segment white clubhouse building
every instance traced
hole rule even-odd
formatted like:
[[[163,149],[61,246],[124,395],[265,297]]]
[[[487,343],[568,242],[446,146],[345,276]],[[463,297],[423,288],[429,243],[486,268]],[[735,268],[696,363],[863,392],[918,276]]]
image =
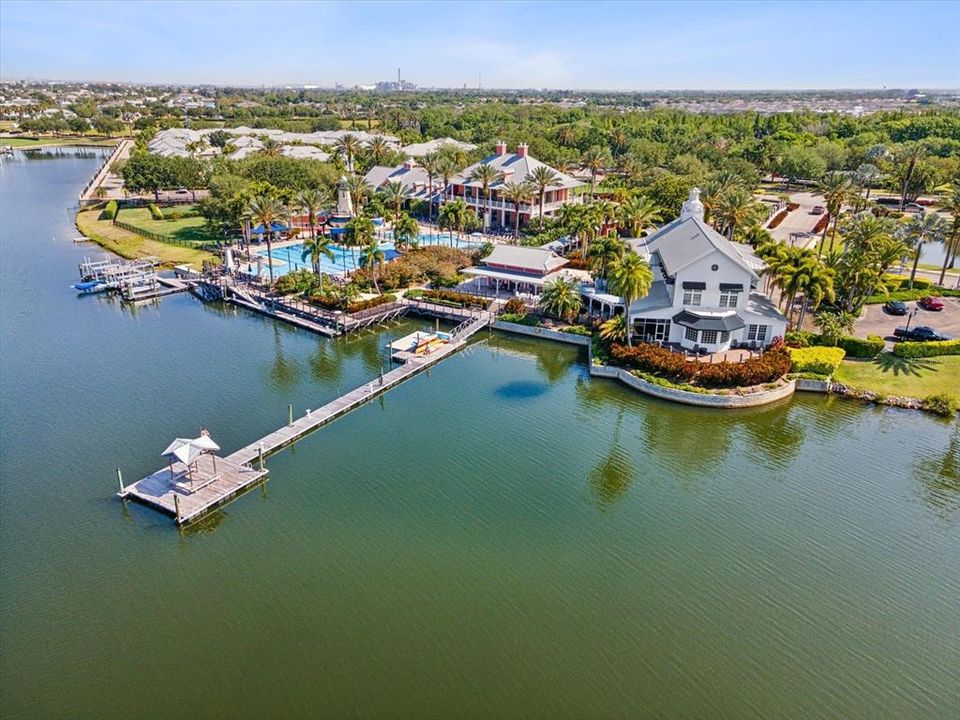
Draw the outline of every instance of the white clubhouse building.
[[[635,332],[642,340],[680,345],[685,349],[717,352],[736,347],[765,347],[786,332],[787,319],[762,292],[757,289],[764,264],[747,245],[729,241],[704,221],[704,208],[699,199],[699,190],[694,187],[679,217],[646,238],[628,241],[638,253],[648,261],[655,277],[649,295],[632,303],[631,312]],[[609,310],[623,306],[622,298],[606,293],[595,287],[584,287],[584,296],[591,309]]]

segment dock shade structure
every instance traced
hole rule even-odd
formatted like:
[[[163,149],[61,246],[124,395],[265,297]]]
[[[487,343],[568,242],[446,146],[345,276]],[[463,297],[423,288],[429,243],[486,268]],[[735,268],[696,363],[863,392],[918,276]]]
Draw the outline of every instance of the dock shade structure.
[[[167,458],[170,465],[171,476],[173,473],[173,463],[177,461],[182,462],[187,468],[187,475],[192,483],[193,479],[192,475],[196,462],[202,454],[208,453],[212,455],[214,473],[216,470],[216,457],[215,452],[221,449],[204,430],[199,437],[190,439],[182,438],[176,438],[160,455]]]

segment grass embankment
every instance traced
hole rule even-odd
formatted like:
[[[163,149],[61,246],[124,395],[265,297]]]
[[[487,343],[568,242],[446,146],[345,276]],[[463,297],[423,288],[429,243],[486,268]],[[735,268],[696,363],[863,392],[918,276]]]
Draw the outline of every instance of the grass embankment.
[[[86,210],[77,214],[76,223],[78,230],[89,239],[108,250],[122,257],[130,259],[147,256],[156,256],[166,265],[189,264],[197,269],[201,268],[204,260],[213,260],[214,256],[208,252],[178,245],[151,240],[114,226],[110,220],[98,220],[101,210]]]
[[[119,139],[79,136],[63,136],[59,137],[0,137],[0,146],[10,146],[14,148],[24,149],[57,146],[104,146],[108,147],[116,145]]]
[[[834,380],[847,386],[892,396],[923,398],[932,394],[946,393],[960,403],[960,355],[923,358],[900,358],[886,352],[871,361],[858,361],[844,360],[833,376]]]
[[[147,207],[124,209],[118,214],[117,220],[147,231],[171,238],[171,240],[186,243],[216,242],[218,238],[208,232],[204,218],[199,216],[172,219],[154,220]],[[193,211],[193,206],[162,207],[163,213],[168,216],[176,212],[184,213]]]

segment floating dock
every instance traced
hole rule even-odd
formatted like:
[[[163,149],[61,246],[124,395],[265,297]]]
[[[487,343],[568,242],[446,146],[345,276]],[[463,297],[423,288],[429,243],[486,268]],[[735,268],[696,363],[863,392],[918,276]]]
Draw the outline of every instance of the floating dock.
[[[473,314],[444,336],[446,340],[429,352],[408,355],[404,364],[354,389],[329,403],[294,420],[291,410],[288,424],[225,457],[206,455],[201,458],[200,477],[196,491],[184,485],[183,475],[187,468],[175,464],[125,487],[121,477],[119,496],[136,500],[172,515],[179,525],[188,524],[215,508],[228,502],[259,482],[268,472],[262,464],[264,458],[291,444],[322,426],[338,418],[437,363],[463,347],[471,336],[491,323],[495,316],[485,310]]]

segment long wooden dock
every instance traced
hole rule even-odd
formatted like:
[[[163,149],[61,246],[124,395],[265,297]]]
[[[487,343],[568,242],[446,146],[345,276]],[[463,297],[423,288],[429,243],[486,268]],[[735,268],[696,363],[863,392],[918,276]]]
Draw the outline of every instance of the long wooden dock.
[[[205,455],[199,459],[205,463],[201,469],[203,486],[195,491],[183,486],[182,472],[186,469],[175,464],[121,489],[118,496],[135,499],[174,516],[178,524],[188,524],[212,509],[224,504],[261,480],[268,471],[259,468],[262,458],[280,450],[324,425],[344,415],[461,349],[472,335],[490,324],[495,317],[484,310],[470,316],[450,333],[450,341],[428,355],[412,357],[400,366],[316,409],[227,456],[216,458],[216,472],[212,468],[213,456]]]

